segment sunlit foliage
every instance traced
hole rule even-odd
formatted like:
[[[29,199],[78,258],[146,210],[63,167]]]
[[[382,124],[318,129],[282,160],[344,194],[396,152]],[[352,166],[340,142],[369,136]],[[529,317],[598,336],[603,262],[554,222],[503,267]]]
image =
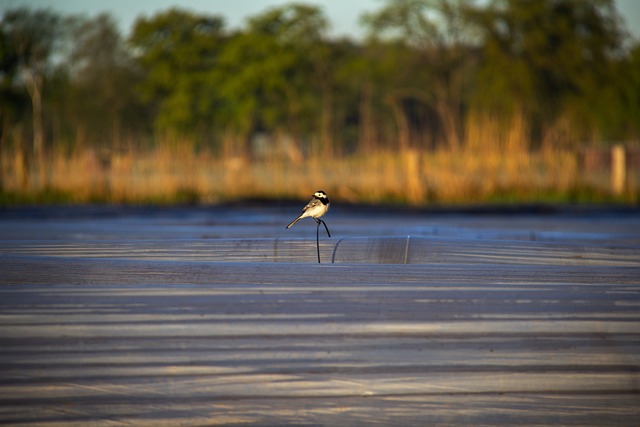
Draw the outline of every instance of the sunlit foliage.
[[[94,149],[105,168],[111,167],[117,154],[169,147],[176,152],[217,156],[240,170],[245,163],[265,156],[265,140],[272,160],[299,162],[318,155],[330,159],[384,152],[483,152],[516,153],[576,149],[587,144],[605,146],[615,141],[637,141],[640,136],[640,47],[629,35],[611,0],[388,0],[361,18],[367,35],[363,40],[331,37],[329,21],[320,7],[297,2],[269,8],[248,18],[240,29],[228,29],[222,16],[173,8],[138,18],[127,34],[121,34],[112,16],[61,16],[51,11],[22,8],[6,11],[0,22],[0,154],[5,153],[3,170],[11,170],[16,182],[46,182],[45,157]]]

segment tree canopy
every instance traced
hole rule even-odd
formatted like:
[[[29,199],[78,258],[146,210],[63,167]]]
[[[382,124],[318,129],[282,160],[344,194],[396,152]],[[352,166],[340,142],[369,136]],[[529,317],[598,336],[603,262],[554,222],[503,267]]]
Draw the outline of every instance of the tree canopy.
[[[252,136],[262,133],[292,137],[299,149],[347,152],[376,148],[401,149],[410,147],[459,149],[476,143],[469,124],[487,117],[506,126],[520,120],[528,147],[575,145],[581,142],[639,138],[640,106],[639,47],[627,32],[612,0],[527,0],[482,2],[470,0],[389,0],[361,20],[370,35],[362,41],[329,37],[330,23],[320,7],[296,3],[270,8],[249,18],[241,29],[228,29],[222,16],[173,8],[138,18],[129,34],[121,35],[110,15],[63,17],[49,10],[14,9],[5,13],[0,24],[2,142],[8,144],[16,126],[31,130],[36,154],[47,144],[121,146],[122,140],[145,141],[170,138],[217,150],[230,147],[233,152],[247,154]]]

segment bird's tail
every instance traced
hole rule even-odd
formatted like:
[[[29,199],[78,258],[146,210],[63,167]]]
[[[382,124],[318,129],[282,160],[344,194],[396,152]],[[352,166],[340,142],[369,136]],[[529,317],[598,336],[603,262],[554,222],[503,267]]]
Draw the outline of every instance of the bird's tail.
[[[287,228],[285,229],[289,229],[291,227],[301,219],[303,217],[298,217],[285,227]]]

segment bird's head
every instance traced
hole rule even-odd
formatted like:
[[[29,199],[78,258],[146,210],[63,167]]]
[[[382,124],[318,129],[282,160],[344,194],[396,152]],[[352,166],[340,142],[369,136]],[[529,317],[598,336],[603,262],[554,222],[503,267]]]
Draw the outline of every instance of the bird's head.
[[[327,194],[323,191],[321,190],[319,190],[314,193],[314,197],[320,199],[326,199],[328,198]]]

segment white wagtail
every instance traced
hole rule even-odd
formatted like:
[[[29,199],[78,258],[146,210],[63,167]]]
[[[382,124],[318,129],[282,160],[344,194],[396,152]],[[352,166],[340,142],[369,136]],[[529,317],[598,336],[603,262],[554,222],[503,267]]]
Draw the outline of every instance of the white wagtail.
[[[301,219],[308,217],[312,217],[316,222],[319,227],[320,222],[325,223],[319,218],[327,213],[330,205],[329,199],[326,193],[321,190],[317,190],[314,194],[311,200],[303,209],[301,214],[286,227],[288,229]],[[330,235],[327,228],[327,233]]]

